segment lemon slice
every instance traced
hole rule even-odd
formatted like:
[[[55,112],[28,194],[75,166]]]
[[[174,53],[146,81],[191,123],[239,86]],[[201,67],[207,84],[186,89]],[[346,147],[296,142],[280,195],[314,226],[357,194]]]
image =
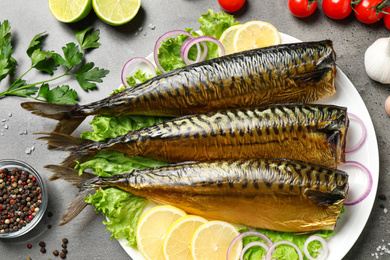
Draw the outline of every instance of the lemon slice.
[[[267,22],[259,21],[252,21],[246,23],[240,28],[236,32],[234,36],[234,51],[238,52],[258,48],[270,46],[280,44],[281,41],[280,36],[276,28],[271,24]]]
[[[191,243],[191,252],[194,260],[226,260],[227,255],[227,251],[231,243],[235,237],[239,235],[239,233],[234,226],[226,222],[220,221],[210,221],[200,226],[197,230],[196,230]],[[230,260],[239,259],[242,247],[242,242],[241,240],[235,244],[231,250],[229,258]]]
[[[191,253],[190,247],[192,238],[197,228],[203,224],[207,222],[207,220],[201,217],[192,215],[188,215],[181,218],[174,222],[167,232],[163,244],[163,249],[164,255],[166,260],[193,260]]]
[[[219,40],[221,42],[225,49],[225,55],[231,54],[235,52],[234,49],[234,37],[237,30],[243,26],[241,25],[234,25],[225,30],[221,36]],[[218,48],[218,53],[220,57],[222,55],[220,48]]]
[[[162,248],[163,242],[167,231],[174,222],[187,214],[182,210],[172,206],[156,206],[144,213],[141,217],[137,225],[136,237],[138,249],[145,259],[150,260],[164,260],[164,254]]]
[[[115,26],[122,25],[132,20],[138,12],[141,5],[141,0],[92,0],[92,4],[95,12],[100,19],[108,24]]]
[[[69,23],[76,22],[86,17],[90,12],[92,8],[92,0],[71,0],[73,1],[65,0],[48,0],[49,9],[55,18],[60,21],[65,23]]]

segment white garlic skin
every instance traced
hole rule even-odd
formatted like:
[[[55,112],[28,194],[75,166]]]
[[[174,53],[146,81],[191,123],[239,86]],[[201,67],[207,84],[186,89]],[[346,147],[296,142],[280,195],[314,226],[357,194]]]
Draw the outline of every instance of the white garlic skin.
[[[385,104],[385,110],[389,117],[390,115],[390,96],[386,99]]]
[[[365,53],[364,63],[367,75],[372,79],[381,83],[386,84],[390,84],[390,38],[380,38],[373,43],[370,47],[368,47]]]

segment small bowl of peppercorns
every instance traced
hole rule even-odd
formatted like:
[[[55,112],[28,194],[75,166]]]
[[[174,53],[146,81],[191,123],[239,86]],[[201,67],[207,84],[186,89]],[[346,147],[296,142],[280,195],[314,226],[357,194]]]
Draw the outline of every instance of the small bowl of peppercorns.
[[[13,238],[21,236],[33,229],[39,222],[45,213],[48,202],[48,195],[44,181],[35,169],[26,163],[18,160],[8,159],[0,160],[0,238]]]

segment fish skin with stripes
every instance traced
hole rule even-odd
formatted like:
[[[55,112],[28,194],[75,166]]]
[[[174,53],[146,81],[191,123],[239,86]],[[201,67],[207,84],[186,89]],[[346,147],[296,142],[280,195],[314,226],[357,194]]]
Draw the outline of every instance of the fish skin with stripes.
[[[100,151],[114,151],[124,153],[126,157],[139,156],[172,163],[191,161],[204,161],[228,159],[263,158],[282,158],[302,161],[334,167],[345,162],[345,154],[346,136],[349,123],[347,108],[333,105],[309,104],[277,104],[251,108],[229,109],[204,114],[188,115],[152,125],[102,142],[96,142],[86,139],[54,132],[41,132],[35,133],[43,135],[38,138],[47,141],[50,148],[69,151],[70,155],[63,161],[62,166],[74,167],[77,160],[81,163],[87,161]]]
[[[146,115],[175,117],[209,112],[223,109],[255,106],[279,103],[310,103],[331,96],[337,92],[334,84],[336,69],[336,57],[331,40],[324,41],[284,44],[237,53],[197,63],[169,72],[156,76],[145,82],[98,101],[82,105],[53,104],[40,102],[25,102],[20,105],[34,114],[60,121],[53,131],[66,134],[71,134],[87,116],[101,114],[117,116],[124,115]]]
[[[69,181],[81,189],[69,205],[64,214],[60,225],[66,224],[79,214],[86,205],[84,196],[93,193],[99,188],[116,187],[160,204],[172,205],[182,209],[188,213],[212,219],[221,220],[253,227],[289,232],[308,232],[320,230],[333,230],[348,192],[348,176],[344,171],[303,162],[280,159],[241,159],[237,160],[228,160],[204,162],[189,162],[142,170],[136,169],[131,172],[111,177],[98,177],[85,172],[80,176],[76,170],[61,166],[53,165],[44,166],[54,173],[50,180],[61,179]]]

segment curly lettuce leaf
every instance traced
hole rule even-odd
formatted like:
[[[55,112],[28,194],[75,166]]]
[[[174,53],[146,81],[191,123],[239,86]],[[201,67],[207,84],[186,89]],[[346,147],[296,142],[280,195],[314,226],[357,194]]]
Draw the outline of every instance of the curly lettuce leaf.
[[[80,137],[96,141],[103,141],[108,138],[113,138],[117,136],[126,134],[127,132],[139,129],[143,127],[149,126],[154,124],[160,122],[167,120],[168,119],[164,117],[144,116],[130,116],[128,115],[115,117],[115,116],[104,115],[95,116],[90,123],[92,127],[93,131],[87,131],[82,133]]]
[[[108,230],[112,232],[111,239],[118,239],[124,237],[128,242],[128,246],[136,247],[136,230],[137,224],[142,212],[148,201],[140,197],[131,194],[122,190],[114,188],[108,188],[106,189],[99,189],[96,193],[85,198],[86,202],[94,206],[96,212],[101,213],[109,219],[109,221],[102,221],[107,226],[106,231]]]
[[[324,238],[324,239],[328,239],[333,233],[333,231],[319,231],[312,233],[299,235],[295,235],[289,232],[281,232],[262,229],[257,229],[255,230],[264,234],[271,239],[273,243],[284,240],[291,241],[299,247],[303,254],[303,247],[306,240],[309,236],[314,235],[318,235]],[[290,260],[299,260],[298,255],[294,248],[290,246],[284,245],[279,245],[276,249],[271,259]],[[245,253],[243,259],[248,260],[253,260],[262,259],[265,255],[265,250],[260,247],[250,247]],[[318,254],[318,250],[322,247],[321,243],[317,241],[314,241],[308,245],[308,250],[312,257],[316,257]],[[266,242],[261,239],[255,236],[248,236],[243,239],[243,246],[244,246],[251,242],[255,241],[259,241]],[[247,228],[243,228],[239,230],[240,233],[250,230]],[[304,255],[304,259],[307,260],[307,259]]]
[[[201,31],[201,35],[206,36],[210,36],[219,39],[224,31],[228,28],[239,23],[234,19],[233,15],[230,15],[223,12],[219,13],[216,13],[212,10],[210,8],[206,14],[202,14],[198,21],[201,25],[199,29]],[[179,35],[175,38],[170,38],[163,42],[159,49],[158,57],[160,64],[166,71],[171,71],[186,66],[181,57],[180,50],[183,43],[189,36]],[[206,60],[212,59],[218,57],[218,47],[215,43],[207,42],[208,50]],[[188,57],[192,60],[196,60],[197,52],[196,46],[191,46]],[[186,31],[191,33],[195,37],[201,36],[191,28],[187,28]]]

